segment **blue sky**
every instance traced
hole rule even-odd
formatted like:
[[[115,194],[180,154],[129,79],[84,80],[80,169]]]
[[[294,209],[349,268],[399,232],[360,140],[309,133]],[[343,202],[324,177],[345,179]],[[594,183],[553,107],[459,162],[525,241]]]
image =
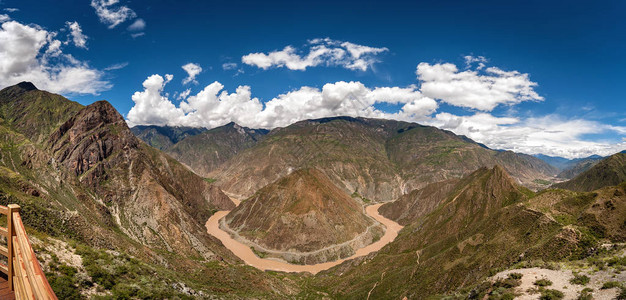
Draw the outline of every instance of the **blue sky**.
[[[85,104],[104,99],[110,101],[132,124],[185,125],[213,127],[232,121],[253,127],[277,127],[305,118],[344,114],[358,116],[393,118],[429,124],[469,136],[492,147],[525,152],[577,157],[598,153],[604,155],[626,149],[626,103],[623,92],[626,80],[626,1],[435,1],[426,2],[322,1],[311,2],[211,1],[141,1],[111,0],[57,1],[1,0],[0,5],[2,26],[0,52],[0,88],[24,79]],[[9,50],[20,47],[37,52],[31,61],[20,61]],[[193,80],[183,83],[188,74],[182,67],[190,62],[203,69]],[[33,45],[19,44],[18,36],[32,36]],[[323,54],[316,57],[308,55],[320,47]],[[82,34],[70,35],[78,26]],[[188,97],[178,96],[189,88]],[[61,43],[49,50],[56,40]]]

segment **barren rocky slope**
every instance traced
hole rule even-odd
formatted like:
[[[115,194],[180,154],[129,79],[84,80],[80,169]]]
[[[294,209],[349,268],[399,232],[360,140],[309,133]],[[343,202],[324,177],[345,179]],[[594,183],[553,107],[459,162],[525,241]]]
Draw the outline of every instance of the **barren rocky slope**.
[[[462,177],[480,167],[500,164],[520,182],[526,182],[556,174],[556,169],[534,157],[508,152],[490,150],[466,138],[437,128],[399,121],[360,118],[339,117],[297,122],[287,127],[272,130],[263,140],[253,147],[245,150],[225,163],[221,167],[210,174],[224,190],[245,199],[262,187],[284,176],[295,169],[314,167],[320,170],[348,194],[357,193],[364,198],[376,201],[390,201],[413,190],[442,180]]]
[[[375,221],[365,215],[361,202],[350,197],[337,187],[322,173],[315,169],[300,169],[263,188],[227,215],[226,224],[229,228],[236,231],[242,236],[266,249],[282,251],[291,251],[295,255],[283,255],[287,260],[310,264],[334,260],[352,255],[355,250],[373,242],[375,238],[381,236],[383,231]],[[351,241],[340,247],[333,246]],[[312,253],[305,255],[296,255],[299,253]]]
[[[204,256],[212,254],[205,244],[209,244],[201,226],[215,210],[235,207],[231,201],[214,186],[195,175],[177,162],[140,142],[130,131],[121,115],[107,101],[98,101],[84,108],[54,131],[47,142],[47,147],[57,163],[64,167],[86,187],[94,191],[113,217],[122,231],[140,243],[186,254],[198,253]]]
[[[234,123],[229,124],[206,131],[199,134],[187,137],[167,148],[165,152],[184,164],[190,167],[193,171],[202,176],[209,177],[209,174],[229,159],[235,156],[244,150],[256,145],[268,132],[268,130],[258,129],[252,129],[240,126]]]

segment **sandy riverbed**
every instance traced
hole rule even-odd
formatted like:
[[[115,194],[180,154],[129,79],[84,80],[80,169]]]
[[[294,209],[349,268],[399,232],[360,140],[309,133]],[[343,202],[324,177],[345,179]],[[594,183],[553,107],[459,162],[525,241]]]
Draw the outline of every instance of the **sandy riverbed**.
[[[209,218],[206,224],[207,232],[221,241],[227,249],[231,251],[247,264],[261,270],[268,270],[290,272],[308,272],[315,274],[321,271],[326,270],[347,260],[366,255],[379,250],[397,237],[398,233],[403,227],[395,222],[386,218],[379,214],[378,209],[382,204],[377,204],[366,207],[366,213],[386,227],[385,234],[376,242],[357,250],[355,254],[349,257],[335,261],[311,265],[297,265],[271,259],[264,259],[255,255],[249,247],[231,238],[229,234],[223,231],[219,227],[219,220],[227,215],[230,211],[219,211]]]

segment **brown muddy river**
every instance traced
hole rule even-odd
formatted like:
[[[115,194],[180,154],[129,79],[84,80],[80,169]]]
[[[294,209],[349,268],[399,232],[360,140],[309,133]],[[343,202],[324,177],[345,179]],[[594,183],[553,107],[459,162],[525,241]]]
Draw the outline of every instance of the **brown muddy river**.
[[[355,254],[349,257],[335,261],[309,265],[302,265],[292,264],[277,260],[260,258],[254,254],[250,247],[235,240],[227,233],[219,228],[219,221],[229,213],[229,211],[219,211],[209,218],[206,224],[207,232],[221,241],[227,249],[231,251],[247,264],[261,270],[267,270],[289,272],[309,272],[314,274],[340,264],[345,261],[358,257],[366,255],[379,250],[387,244],[391,242],[397,237],[398,233],[403,227],[397,223],[384,217],[378,213],[378,208],[383,204],[376,204],[366,207],[366,213],[386,227],[385,234],[377,241],[365,247],[358,249]]]

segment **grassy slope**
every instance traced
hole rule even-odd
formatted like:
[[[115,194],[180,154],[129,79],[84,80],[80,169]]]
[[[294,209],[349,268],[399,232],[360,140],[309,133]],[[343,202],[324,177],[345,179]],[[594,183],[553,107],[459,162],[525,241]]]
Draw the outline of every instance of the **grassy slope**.
[[[492,170],[487,172],[483,170],[466,177],[440,206],[427,216],[405,227],[395,241],[384,248],[377,255],[345,264],[319,276],[311,287],[328,292],[338,298],[366,298],[369,292],[371,297],[386,299],[396,299],[405,296],[418,299],[439,293],[452,291],[476,284],[496,270],[510,266],[522,260],[544,259],[548,261],[591,256],[601,240],[623,241],[626,203],[624,185],[592,193],[577,193],[561,190],[547,191],[528,199],[533,193],[496,178],[503,178]]]
[[[579,175],[568,181],[553,185],[553,187],[567,189],[575,191],[592,191],[606,186],[617,185],[625,181],[626,181],[626,153],[618,153],[604,159],[589,169],[579,174]]]

